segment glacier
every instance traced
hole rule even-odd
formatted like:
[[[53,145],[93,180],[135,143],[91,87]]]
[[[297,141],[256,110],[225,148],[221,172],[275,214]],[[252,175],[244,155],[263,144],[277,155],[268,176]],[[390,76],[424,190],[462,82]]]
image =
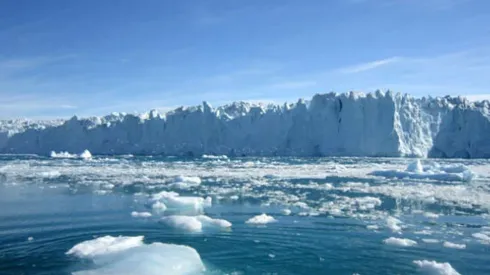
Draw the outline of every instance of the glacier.
[[[279,105],[265,105],[237,102],[214,109],[206,102],[194,107],[180,107],[163,115],[155,110],[142,114],[115,113],[102,117],[79,118],[75,116],[66,120],[42,121],[11,120],[0,122],[0,153],[49,155],[51,151],[78,153],[88,149],[92,154],[109,155],[115,154],[200,156],[204,155],[249,156],[364,156],[462,158],[490,158],[490,101],[472,102],[462,97],[428,97],[418,98],[398,93],[378,91],[366,94],[353,92],[343,93],[316,94],[309,100],[300,99],[295,103]]]

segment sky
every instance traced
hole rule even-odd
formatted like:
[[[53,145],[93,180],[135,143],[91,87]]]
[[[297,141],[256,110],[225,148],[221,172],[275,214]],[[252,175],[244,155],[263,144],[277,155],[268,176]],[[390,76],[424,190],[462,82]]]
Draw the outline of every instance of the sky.
[[[482,0],[304,0],[149,0],[141,1],[125,0],[85,1],[65,0],[0,0],[0,119],[21,118],[46,118],[101,115],[117,112],[144,112],[152,109],[169,110],[179,106],[196,105],[206,101],[215,106],[235,101],[270,102],[295,102],[299,98],[309,98],[317,93],[359,91],[368,93],[378,89],[410,94],[417,97],[426,96],[463,95],[473,99],[490,98],[490,1]]]

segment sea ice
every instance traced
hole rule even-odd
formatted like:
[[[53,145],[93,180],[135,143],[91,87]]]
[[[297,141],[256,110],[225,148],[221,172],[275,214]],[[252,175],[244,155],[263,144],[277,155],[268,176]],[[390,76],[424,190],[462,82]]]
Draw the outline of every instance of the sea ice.
[[[448,263],[439,263],[435,261],[421,260],[417,260],[413,262],[415,264],[420,268],[422,272],[433,275],[461,275]]]
[[[106,236],[91,240],[85,241],[78,244],[71,248],[66,254],[70,255],[74,255],[81,258],[91,258],[97,256],[111,253],[118,252],[134,247],[143,245],[144,236],[128,237],[121,236],[117,237]]]
[[[408,239],[402,238],[391,237],[389,238],[384,240],[383,242],[386,244],[396,246],[400,246],[405,247],[414,246],[418,243],[416,241]]]
[[[172,187],[180,188],[181,189],[185,189],[196,186],[200,185],[202,181],[201,180],[199,177],[177,176],[179,177],[176,177],[174,182],[172,183],[171,184]]]
[[[94,269],[75,272],[76,275],[109,275],[134,274],[157,275],[163,274],[174,275],[183,275],[200,274],[206,270],[196,250],[187,246],[161,243],[143,244],[143,236],[131,237],[118,237],[106,236],[91,240],[82,242],[76,245],[67,252],[68,255],[73,255],[83,259],[87,259],[92,260],[95,265]]]
[[[203,213],[203,208],[211,206],[212,200],[210,197],[205,198],[188,196],[180,196],[178,193],[172,192],[163,191],[152,196],[152,200],[154,203],[159,202],[163,203],[166,207],[166,211],[172,211],[180,213],[191,214],[199,214]]]
[[[292,211],[289,209],[284,209],[280,211],[282,212],[281,213],[284,215],[290,215]]]
[[[438,164],[429,164],[422,166],[419,159],[414,163],[409,164],[405,171],[399,170],[379,170],[371,172],[370,175],[379,176],[387,178],[400,178],[421,179],[425,179],[443,181],[458,181],[469,182],[476,176],[470,169],[463,165],[447,165],[443,166]]]
[[[163,217],[161,221],[165,224],[176,229],[177,229],[189,232],[202,232],[203,228],[216,229],[223,229],[231,227],[232,225],[231,223],[225,220],[221,219],[214,219],[204,215],[192,216],[174,215],[170,215],[172,216]]]
[[[88,150],[84,150],[81,154],[77,155],[78,154],[72,154],[68,152],[62,152],[64,151],[59,152],[51,151],[50,156],[52,158],[77,158],[88,159],[92,158],[92,154]]]
[[[399,219],[390,216],[386,218],[386,223],[387,227],[393,231],[394,232],[400,232],[402,229],[400,225],[398,225],[402,223]]]
[[[444,247],[456,249],[464,249],[466,248],[466,244],[458,244],[447,241],[446,240],[443,244]]]
[[[137,218],[147,218],[152,216],[152,214],[148,212],[139,212],[133,211],[132,213],[131,211],[131,216]]]
[[[266,224],[276,222],[277,220],[273,217],[266,214],[260,214],[262,215],[258,215],[251,218],[246,221],[247,224]]]
[[[423,242],[428,243],[439,243],[440,241],[436,239],[422,239]]]

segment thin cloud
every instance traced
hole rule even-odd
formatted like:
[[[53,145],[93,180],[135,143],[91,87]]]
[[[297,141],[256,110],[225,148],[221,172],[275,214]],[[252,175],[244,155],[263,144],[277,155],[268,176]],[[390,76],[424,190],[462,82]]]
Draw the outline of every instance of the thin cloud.
[[[392,58],[383,59],[355,65],[340,69],[340,73],[341,72],[345,74],[353,74],[367,71],[391,64],[396,63],[402,60],[402,58],[398,57],[390,57]]]

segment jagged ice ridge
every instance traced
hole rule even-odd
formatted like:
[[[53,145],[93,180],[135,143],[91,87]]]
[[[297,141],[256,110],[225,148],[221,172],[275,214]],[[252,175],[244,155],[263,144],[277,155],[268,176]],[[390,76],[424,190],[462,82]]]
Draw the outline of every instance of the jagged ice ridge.
[[[40,121],[33,123],[22,121],[0,121],[0,153],[29,153],[49,155],[50,151],[79,153],[87,149],[94,154],[154,154],[199,156],[203,155],[254,156],[387,156],[392,157],[405,156],[463,158],[490,158],[490,101],[471,102],[462,97],[416,98],[406,95],[378,91],[373,93],[316,94],[309,102],[301,99],[296,103],[266,106],[241,102],[214,108],[205,102],[199,106],[186,108],[182,107],[164,114],[153,111],[139,115],[116,113],[107,116],[81,119],[75,116],[67,121]]]

